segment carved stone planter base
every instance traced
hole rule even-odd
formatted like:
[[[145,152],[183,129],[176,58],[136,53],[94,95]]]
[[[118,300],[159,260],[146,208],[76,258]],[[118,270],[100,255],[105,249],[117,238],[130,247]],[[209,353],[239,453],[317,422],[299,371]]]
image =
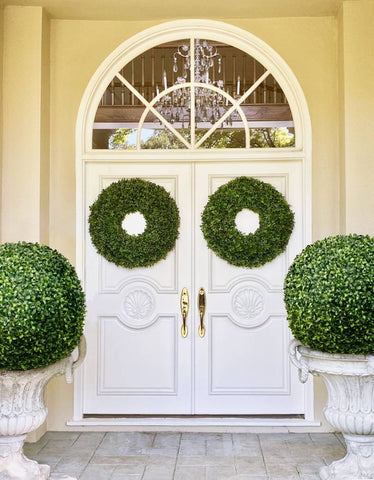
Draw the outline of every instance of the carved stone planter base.
[[[23,453],[23,446],[26,434],[38,428],[46,419],[47,411],[44,401],[44,389],[49,380],[56,375],[66,374],[67,382],[71,382],[74,369],[81,363],[85,354],[85,341],[83,335],[79,349],[79,355],[76,361],[71,356],[46,367],[22,371],[16,371],[0,370],[0,480],[77,480],[67,475],[51,474],[49,465],[40,465],[36,462],[27,458]]]
[[[344,435],[347,446],[347,455],[342,459],[332,463],[331,465],[321,468],[320,473],[321,480],[374,480],[374,436],[370,435]]]
[[[46,480],[50,478],[50,467],[46,465],[40,465],[36,462],[27,458],[23,453],[23,446],[26,435],[21,435],[17,436],[6,436],[0,437],[0,480]]]
[[[27,458],[23,453],[23,446],[26,435],[21,435],[17,436],[0,436],[0,480],[76,480],[76,478],[67,475],[54,473],[55,474],[50,474],[50,466],[39,464],[37,462]]]
[[[290,347],[290,356],[291,360],[299,370],[299,377],[302,382],[306,382],[309,373],[320,376],[325,382],[328,392],[328,401],[324,411],[325,417],[335,430],[343,433],[347,447],[347,455],[342,459],[322,468],[319,473],[322,480],[374,480],[374,355],[330,354],[312,350],[293,341]]]

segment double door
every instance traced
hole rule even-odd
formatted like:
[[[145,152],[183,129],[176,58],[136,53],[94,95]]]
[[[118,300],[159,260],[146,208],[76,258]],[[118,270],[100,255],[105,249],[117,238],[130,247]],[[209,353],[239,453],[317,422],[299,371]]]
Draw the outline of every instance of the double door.
[[[304,387],[298,382],[296,369],[291,368],[288,358],[288,345],[290,338],[283,301],[283,281],[292,258],[303,248],[303,185],[301,161],[264,161],[259,162],[155,163],[92,163],[86,165],[86,225],[90,206],[95,201],[100,191],[119,179],[139,177],[163,186],[177,202],[181,219],[180,232],[175,249],[163,260],[152,267],[128,270],[108,262],[96,252],[86,230],[85,265],[85,284],[88,312],[86,326],[88,349],[83,375],[83,402],[85,414],[139,415],[248,414],[299,414],[304,412]],[[295,214],[295,227],[286,251],[271,262],[259,268],[249,269],[231,266],[208,249],[201,231],[201,215],[210,195],[222,184],[242,175],[251,176],[271,184],[286,197]],[[187,336],[182,335],[181,293],[184,288],[188,293]],[[198,297],[205,293],[205,317],[199,314]],[[205,328],[205,336],[198,335],[201,320]]]

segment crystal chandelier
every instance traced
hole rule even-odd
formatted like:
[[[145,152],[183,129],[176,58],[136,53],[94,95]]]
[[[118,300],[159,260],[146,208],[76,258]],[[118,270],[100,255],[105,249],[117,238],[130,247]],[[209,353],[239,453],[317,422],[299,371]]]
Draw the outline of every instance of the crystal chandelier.
[[[217,48],[211,45],[205,40],[196,39],[194,50],[194,79],[196,83],[201,83],[215,86],[220,90],[224,91],[224,83],[222,79],[214,80],[213,69],[217,70],[219,77],[222,70],[222,56],[217,52]],[[222,116],[226,111],[228,107],[228,101],[222,93],[198,86],[195,86],[195,123],[208,123],[215,124]],[[183,127],[190,124],[191,100],[190,88],[179,88],[162,97],[156,107],[159,112],[165,119],[171,123],[180,123]],[[188,74],[191,68],[191,53],[189,45],[185,44],[178,47],[178,49],[173,55],[173,73],[179,74],[178,64],[178,60],[182,59],[182,69],[174,85],[184,85],[188,80]],[[165,90],[168,88],[166,70],[163,73],[163,86]],[[232,116],[229,116],[224,123],[232,125]],[[159,90],[157,86],[155,94],[159,95]]]

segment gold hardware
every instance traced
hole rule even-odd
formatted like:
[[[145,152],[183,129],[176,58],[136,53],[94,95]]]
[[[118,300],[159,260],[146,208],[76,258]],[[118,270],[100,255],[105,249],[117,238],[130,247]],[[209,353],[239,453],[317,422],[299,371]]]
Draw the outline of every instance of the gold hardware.
[[[198,294],[198,305],[200,320],[200,324],[198,328],[198,332],[200,337],[202,338],[205,336],[205,332],[204,319],[206,305],[205,296],[205,290],[201,287]]]
[[[183,322],[181,329],[181,334],[183,338],[187,337],[188,333],[188,329],[186,323],[186,321],[189,309],[189,297],[187,288],[184,287],[181,293],[180,304]]]

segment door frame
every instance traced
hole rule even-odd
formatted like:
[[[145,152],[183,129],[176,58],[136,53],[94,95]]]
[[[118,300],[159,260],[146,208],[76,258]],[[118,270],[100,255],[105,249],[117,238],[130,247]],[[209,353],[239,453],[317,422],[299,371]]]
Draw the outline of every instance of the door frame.
[[[76,268],[84,289],[85,253],[86,237],[84,224],[85,210],[85,176],[87,163],[104,161],[108,163],[129,162],[150,162],[150,151],[116,151],[92,149],[92,132],[97,106],[107,86],[117,72],[127,63],[145,51],[159,44],[192,36],[214,40],[226,43],[244,51],[264,65],[273,75],[285,94],[291,108],[295,129],[295,147],[278,149],[263,148],[259,149],[236,149],[214,150],[196,149],[173,151],[152,150],[152,161],[156,163],[161,162],[216,162],[220,160],[230,161],[257,162],[267,159],[276,162],[277,160],[302,161],[303,167],[304,200],[303,205],[303,226],[304,246],[311,242],[312,211],[311,180],[311,165],[312,151],[310,115],[304,94],[295,76],[284,60],[267,44],[247,31],[223,22],[189,19],[163,23],[145,30],[125,41],[104,60],[91,79],[82,98],[78,113],[76,125]],[[85,424],[83,417],[83,372],[80,368],[75,375],[74,390],[74,411],[73,424]],[[305,420],[310,423],[314,418],[314,404],[313,381],[309,380],[305,387]],[[139,419],[139,424],[143,425],[148,422]],[[217,419],[217,425],[223,423]],[[296,424],[294,418],[290,424]],[[201,426],[201,419],[196,423]]]

